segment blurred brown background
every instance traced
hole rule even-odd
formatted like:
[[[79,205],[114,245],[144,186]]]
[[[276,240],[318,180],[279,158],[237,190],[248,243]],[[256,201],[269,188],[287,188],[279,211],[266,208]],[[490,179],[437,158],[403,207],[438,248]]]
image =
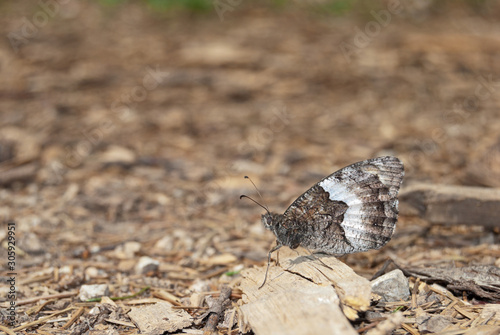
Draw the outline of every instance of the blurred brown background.
[[[224,253],[236,256],[231,264],[263,264],[274,237],[260,226],[261,208],[237,197],[243,193],[259,199],[251,184],[243,176],[251,176],[271,209],[281,213],[299,195],[319,179],[350,163],[382,155],[398,155],[406,167],[405,185],[420,182],[500,187],[500,22],[500,4],[496,1],[324,1],[312,2],[184,1],[52,1],[36,3],[31,1],[1,2],[3,42],[0,47],[0,183],[0,217],[17,222],[19,248],[27,253],[17,261],[24,270],[70,265],[83,269],[88,262],[109,264],[105,277],[113,283],[113,273],[127,273],[132,265],[116,255],[116,248],[128,241],[139,241],[142,249],[135,254],[155,257],[165,264],[178,263],[201,271],[200,260]],[[417,218],[401,218],[395,239],[383,250],[404,257],[435,249],[447,261],[443,246],[454,248],[451,254],[461,253],[462,248],[492,241],[491,231],[432,227]],[[375,252],[345,257],[357,271],[369,277],[383,261],[384,255]],[[496,259],[473,255],[466,259],[491,264]],[[24,297],[36,294],[25,287]],[[169,279],[167,270],[159,276]]]

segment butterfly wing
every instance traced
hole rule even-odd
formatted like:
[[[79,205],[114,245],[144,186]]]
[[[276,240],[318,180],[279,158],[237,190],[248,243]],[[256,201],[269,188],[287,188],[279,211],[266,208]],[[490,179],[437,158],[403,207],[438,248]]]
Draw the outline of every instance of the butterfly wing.
[[[397,157],[385,156],[356,163],[346,167],[325,178],[303,194],[293,202],[283,215],[283,224],[291,232],[301,233],[300,245],[309,249],[332,254],[343,254],[378,249],[387,243],[391,238],[394,232],[397,220],[398,210],[398,202],[397,197],[404,174],[403,164]]]

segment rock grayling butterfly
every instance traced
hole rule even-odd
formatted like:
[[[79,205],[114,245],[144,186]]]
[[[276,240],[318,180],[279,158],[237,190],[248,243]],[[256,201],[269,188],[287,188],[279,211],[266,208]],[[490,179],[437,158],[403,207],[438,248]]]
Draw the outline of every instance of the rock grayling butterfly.
[[[277,245],[271,249],[268,255],[268,270],[272,252],[286,245],[292,249],[301,246],[315,252],[320,252],[335,255],[340,255],[382,248],[390,239],[394,232],[398,216],[398,201],[397,197],[404,174],[403,164],[397,157],[385,156],[355,163],[337,171],[321,180],[296,199],[283,214],[272,213],[264,206],[244,195],[239,198],[246,197],[255,202],[265,209],[267,213],[262,215],[262,222],[267,230],[271,230],[276,237]],[[264,281],[261,287],[265,284],[267,276],[267,269]]]

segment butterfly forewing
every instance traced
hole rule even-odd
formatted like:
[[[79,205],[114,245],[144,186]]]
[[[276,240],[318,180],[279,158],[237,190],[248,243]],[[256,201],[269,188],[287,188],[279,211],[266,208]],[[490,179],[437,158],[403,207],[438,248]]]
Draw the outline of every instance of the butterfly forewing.
[[[398,203],[397,196],[404,173],[403,165],[399,159],[395,157],[386,156],[355,163],[340,170],[325,178],[311,188],[294,201],[290,207],[284,212],[282,225],[291,233],[299,231],[301,236],[300,245],[309,249],[332,254],[344,254],[380,248],[390,240],[394,232],[398,213]]]

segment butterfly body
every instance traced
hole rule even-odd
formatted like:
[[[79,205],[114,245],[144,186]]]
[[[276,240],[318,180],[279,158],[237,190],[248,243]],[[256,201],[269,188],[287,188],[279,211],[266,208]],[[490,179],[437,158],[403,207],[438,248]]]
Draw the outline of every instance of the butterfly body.
[[[404,174],[403,164],[397,157],[385,156],[356,163],[346,167],[328,176],[316,184],[295,200],[283,214],[267,213],[262,216],[263,225],[275,234],[277,242],[275,250],[284,245],[294,249],[301,246],[317,252],[339,255],[381,248],[390,240],[394,232],[398,215],[398,203],[397,196]]]

